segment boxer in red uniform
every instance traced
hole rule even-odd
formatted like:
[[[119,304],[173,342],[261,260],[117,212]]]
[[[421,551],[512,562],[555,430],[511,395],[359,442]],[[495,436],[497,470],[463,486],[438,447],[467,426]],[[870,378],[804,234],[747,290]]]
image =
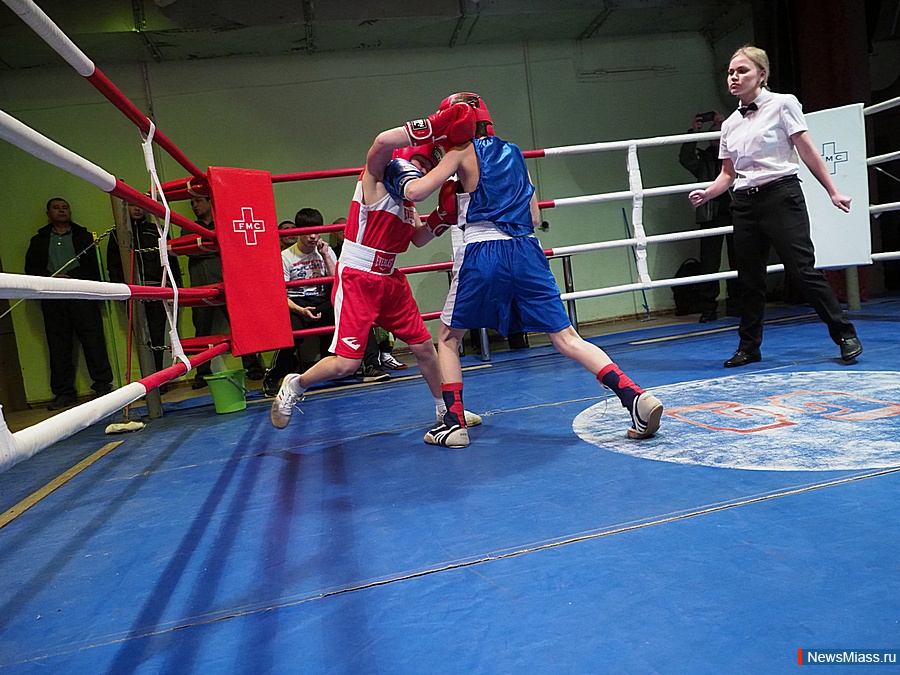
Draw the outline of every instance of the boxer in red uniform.
[[[302,374],[293,373],[285,376],[270,411],[272,425],[284,429],[289,423],[293,409],[308,388],[320,382],[342,378],[355,373],[361,362],[370,328],[378,325],[409,345],[435,401],[437,415],[441,418],[445,409],[436,352],[429,332],[425,326],[405,276],[396,266],[397,256],[408,249],[410,243],[421,247],[435,236],[427,225],[422,222],[413,204],[402,197],[402,185],[432,169],[441,155],[435,143],[451,146],[474,137],[475,121],[467,105],[452,108],[379,134],[368,151],[364,170],[357,184],[345,230],[345,240],[338,263],[332,295],[336,328],[330,351],[336,355],[326,357]],[[476,424],[482,420],[469,413]]]

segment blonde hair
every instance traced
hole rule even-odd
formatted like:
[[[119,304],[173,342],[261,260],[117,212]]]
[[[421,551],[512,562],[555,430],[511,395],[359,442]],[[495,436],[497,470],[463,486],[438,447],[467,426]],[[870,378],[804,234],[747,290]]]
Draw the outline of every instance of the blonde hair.
[[[761,85],[768,89],[768,81],[770,73],[768,54],[763,49],[750,45],[744,45],[735,51],[731,58],[732,60],[738,56],[743,56],[750,60],[758,69],[765,72],[765,77]]]

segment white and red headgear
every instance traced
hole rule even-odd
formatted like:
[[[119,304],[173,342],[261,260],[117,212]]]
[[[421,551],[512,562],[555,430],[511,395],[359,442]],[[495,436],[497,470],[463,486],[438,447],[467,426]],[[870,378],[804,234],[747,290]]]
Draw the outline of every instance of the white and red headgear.
[[[391,159],[403,159],[410,161],[415,157],[419,158],[420,162],[426,163],[429,170],[433,169],[439,163],[442,156],[442,150],[431,143],[421,145],[404,147],[394,151]]]
[[[442,101],[438,110],[444,110],[455,104],[464,103],[469,105],[475,109],[476,117],[476,124],[479,122],[485,122],[485,135],[490,136],[494,136],[493,123],[489,111],[484,101],[478,94],[470,92],[459,92],[449,96]]]

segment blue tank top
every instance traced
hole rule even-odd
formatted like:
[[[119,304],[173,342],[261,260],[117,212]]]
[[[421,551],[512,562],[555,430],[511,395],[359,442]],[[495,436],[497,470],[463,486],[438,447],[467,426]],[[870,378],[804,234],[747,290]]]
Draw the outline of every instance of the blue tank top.
[[[507,234],[514,237],[531,235],[534,231],[530,208],[530,201],[535,190],[529,179],[524,157],[520,149],[513,143],[491,136],[473,140],[480,167],[480,178],[475,190],[470,195],[466,218],[466,222],[490,221]]]

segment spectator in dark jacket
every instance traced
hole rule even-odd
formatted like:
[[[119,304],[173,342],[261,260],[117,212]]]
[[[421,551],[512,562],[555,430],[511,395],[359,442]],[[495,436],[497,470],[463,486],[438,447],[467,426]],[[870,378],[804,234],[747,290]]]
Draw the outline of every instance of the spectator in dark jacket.
[[[698,149],[696,141],[685,143],[681,146],[679,162],[700,181],[712,181],[718,176],[721,165],[718,155],[719,142],[713,139],[707,147]],[[726,244],[729,269],[736,269],[735,264],[733,234],[704,237],[700,239],[700,274],[709,274],[718,272],[720,268],[723,239]],[[696,209],[696,222],[702,230],[732,225],[730,193],[726,192]],[[718,281],[700,285],[700,323],[717,320],[717,300],[720,288]],[[726,284],[726,316],[740,316],[740,287],[737,279],[727,279]],[[711,122],[709,131],[719,131],[725,118],[718,111],[696,115],[690,133],[700,133],[705,120]]]
[[[123,266],[117,234],[113,231],[107,249],[107,264],[109,281],[119,283],[130,283],[147,286],[161,286],[163,273],[160,255],[160,233],[155,223],[147,220],[145,211],[141,207],[134,205],[128,205],[132,240],[133,258],[131,262],[133,275],[130,279],[125,278],[125,270]],[[161,301],[144,301],[144,305],[155,366],[157,371],[163,368],[167,319],[165,309]],[[167,285],[182,286],[181,271],[176,257],[169,256],[170,267],[173,277]]]
[[[222,283],[224,279],[220,254],[215,252],[206,254],[190,256],[188,262],[188,273],[192,287],[203,286]],[[192,319],[195,330],[195,336],[206,336],[214,334],[214,329],[219,318],[228,321],[227,309],[224,305],[203,307],[197,306],[192,308]],[[191,195],[190,205],[196,217],[195,223],[211,230],[216,229],[213,217],[212,204],[206,188],[196,190],[189,188]],[[247,377],[251,380],[262,380],[265,372],[262,363],[261,353],[245,355],[241,357],[243,367],[247,370]],[[205,362],[196,368],[192,389],[200,389],[207,386],[205,376],[212,373],[212,362]]]
[[[72,405],[76,402],[74,347],[74,337],[81,343],[88,372],[93,382],[92,388],[98,396],[112,390],[112,372],[107,353],[99,301],[67,299],[63,300],[41,300],[41,304],[50,359],[50,387],[55,397],[48,407],[51,411]],[[30,242],[25,259],[25,273],[31,275],[96,280],[102,280],[92,233],[85,228],[72,222],[70,206],[64,198],[52,198],[47,205],[48,224],[40,229]]]

